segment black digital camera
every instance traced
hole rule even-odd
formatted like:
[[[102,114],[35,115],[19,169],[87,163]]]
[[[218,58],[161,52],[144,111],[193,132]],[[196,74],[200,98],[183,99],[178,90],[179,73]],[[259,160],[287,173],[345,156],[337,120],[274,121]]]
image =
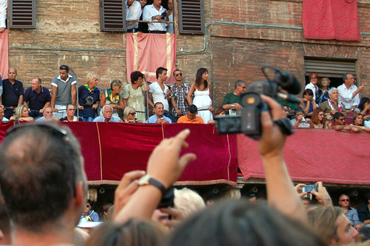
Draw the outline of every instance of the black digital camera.
[[[264,102],[262,100],[260,96],[262,94],[270,97],[276,100],[279,98],[288,102],[300,103],[300,100],[296,97],[287,93],[283,93],[282,90],[286,91],[293,94],[298,94],[301,90],[301,86],[299,82],[292,73],[286,71],[282,71],[270,66],[262,66],[262,71],[268,81],[256,82],[249,86],[249,90],[240,96],[240,104],[243,108],[239,110],[239,115],[225,116],[215,116],[216,127],[219,134],[224,134],[243,133],[247,136],[257,140],[260,138],[262,131],[260,119],[262,112],[269,111],[268,105]],[[267,69],[272,69],[274,76],[272,81],[267,74]]]

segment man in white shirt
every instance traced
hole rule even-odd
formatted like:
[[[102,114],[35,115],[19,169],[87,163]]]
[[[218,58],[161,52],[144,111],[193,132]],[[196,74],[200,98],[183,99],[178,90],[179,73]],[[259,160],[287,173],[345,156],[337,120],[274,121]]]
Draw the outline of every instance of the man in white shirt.
[[[354,110],[357,106],[359,104],[360,98],[358,93],[362,91],[364,88],[364,86],[359,86],[358,89],[356,85],[354,85],[355,80],[353,75],[351,74],[345,74],[343,77],[344,84],[343,84],[338,87],[339,101],[343,103],[347,110],[349,110],[354,111]]]
[[[141,6],[140,2],[133,0],[127,0],[126,3],[126,18],[127,24],[126,29],[127,27],[127,33],[133,33],[137,32],[138,26],[138,22],[128,22],[131,21],[137,21],[139,20],[142,13]]]
[[[143,20],[147,21],[158,20],[166,20],[167,14],[165,7],[164,9],[161,5],[162,0],[153,0],[153,4],[145,6],[143,13]],[[148,29],[150,33],[161,33],[165,34],[167,30],[166,26],[168,25],[165,23],[148,23]],[[165,13],[166,13],[166,14],[162,14]]]
[[[167,77],[167,69],[162,67],[158,67],[156,71],[156,75],[157,81],[149,85],[149,91],[148,98],[149,96],[148,104],[154,108],[154,104],[158,103],[156,102],[160,102],[163,104],[165,112],[164,115],[169,118],[171,118],[169,114],[169,106],[168,99],[170,98],[171,92],[168,87],[163,83],[166,81]],[[153,96],[153,101],[151,100],[151,96]]]

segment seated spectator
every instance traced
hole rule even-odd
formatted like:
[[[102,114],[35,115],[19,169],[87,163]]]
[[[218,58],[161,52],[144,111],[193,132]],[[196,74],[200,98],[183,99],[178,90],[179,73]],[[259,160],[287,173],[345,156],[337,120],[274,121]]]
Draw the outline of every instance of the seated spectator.
[[[5,117],[10,119],[10,118],[15,112],[15,108],[23,104],[24,91],[23,84],[21,81],[16,80],[17,74],[17,69],[13,68],[9,68],[8,73],[8,79],[6,79],[2,81],[3,85],[3,93],[1,98],[2,102],[2,106],[3,104],[5,108]]]
[[[156,113],[147,119],[146,123],[172,123],[171,119],[165,116],[164,115],[164,105],[160,102],[158,102],[154,104],[154,107],[153,112]]]
[[[84,211],[81,217],[82,218],[86,219],[88,221],[95,222],[99,222],[99,215],[95,211],[90,208],[92,208],[91,203],[91,201],[87,200],[87,203],[85,205]]]
[[[112,122],[123,123],[123,122],[120,118],[113,116],[113,107],[110,105],[104,105],[102,109],[102,115],[99,116],[94,119],[93,122],[107,122],[105,123]]]
[[[25,90],[24,99],[24,104],[30,108],[30,116],[34,117],[34,118],[42,116],[43,111],[45,107],[50,106],[51,98],[48,88],[42,86],[42,82],[40,78],[33,78],[31,82],[31,87],[30,87]]]
[[[301,200],[303,204],[303,206],[306,208],[304,209],[308,209],[311,205],[311,200],[307,197],[302,197]]]
[[[320,106],[321,104],[329,99],[329,92],[330,88],[329,86],[331,81],[330,81],[328,77],[325,77],[321,78],[319,86],[320,86],[320,89],[319,96],[320,94],[319,101],[318,105]]]
[[[354,116],[353,120],[353,124],[354,126],[358,126],[363,127],[364,125],[364,121],[363,116],[362,114],[358,114]]]
[[[345,215],[348,219],[353,227],[358,230],[362,227],[362,224],[359,219],[357,210],[352,207],[350,207],[350,199],[348,195],[342,194],[339,198],[339,206],[342,208]]]
[[[135,219],[132,219],[127,222],[123,224],[118,224],[110,222],[104,223],[93,231],[90,238],[84,246],[119,246],[123,245],[132,246],[158,246],[163,240],[166,234],[164,229],[161,226],[154,222]]]
[[[107,221],[111,219],[109,216],[108,212],[109,210],[113,205],[111,203],[107,203],[102,206],[103,211],[103,215],[100,219],[100,221]]]
[[[76,115],[75,117],[75,113],[76,109],[74,105],[72,104],[68,104],[67,107],[66,111],[67,115],[67,116],[60,119],[61,122],[71,122],[82,121],[82,119],[77,117]]]
[[[370,225],[370,193],[365,194],[366,204],[360,206],[357,211],[358,211],[359,220],[363,223],[365,227],[369,227]]]
[[[135,108],[128,106],[127,106],[124,111],[124,122],[127,123],[141,123],[143,122],[139,119],[135,118],[136,114],[136,112]]]
[[[337,112],[340,112],[346,115],[346,109],[342,103],[338,101],[338,90],[335,88],[329,91],[329,99],[321,104],[319,108],[323,109],[325,114],[329,114],[333,115]]]
[[[350,222],[344,214],[342,208],[330,206],[326,207],[322,206],[317,206],[317,207],[309,209],[307,213],[311,227],[318,235],[325,240],[326,245],[332,246],[343,245],[355,242],[355,238],[358,234],[357,230],[351,226]]]
[[[283,115],[284,118],[287,118],[289,114],[289,109],[287,105],[282,105]]]
[[[205,208],[205,204],[204,201],[200,195],[196,192],[192,190],[187,188],[182,188],[184,189],[175,189],[174,191],[175,197],[174,201],[175,207],[179,212],[180,213],[182,218],[186,218],[203,208]]]
[[[8,119],[4,116],[5,114],[5,107],[2,105],[0,105],[0,122],[5,123],[6,123],[10,120]]]
[[[83,85],[78,88],[78,101],[79,117],[81,117],[83,121],[90,122],[92,122],[96,115],[96,112],[99,105],[100,97],[100,91],[98,87],[97,89],[98,81],[99,83],[98,75],[92,72],[89,72],[86,77],[86,84]]]
[[[226,114],[226,110],[224,109],[225,108],[219,107],[215,109],[214,109],[213,113],[213,117],[218,116],[225,116]],[[215,121],[213,120],[209,120],[207,124],[215,124]]]
[[[49,107],[45,107],[45,109],[43,111],[43,116],[35,120],[38,121],[53,120],[58,120],[59,122],[59,119],[55,117],[53,117],[53,111],[51,106],[47,106]]]
[[[118,110],[123,110],[124,108],[124,104],[122,99],[121,98],[120,94],[122,86],[122,82],[117,79],[112,81],[110,85],[110,89],[104,90],[104,91],[101,97],[100,104],[101,107],[104,107],[104,105],[110,105],[113,109],[113,116],[118,118],[119,117],[118,112]]]
[[[21,105],[16,108],[14,116],[11,116],[10,120],[27,121],[29,122],[34,121],[34,118],[29,116],[29,111],[28,107],[24,105]]]
[[[189,106],[186,110],[186,115],[179,118],[177,123],[189,123],[200,124],[204,124],[203,119],[199,116],[197,116],[198,109],[197,108],[194,104],[193,105],[189,105]]]
[[[311,120],[314,126],[314,128],[320,128],[331,129],[331,125],[330,128],[329,128],[327,124],[323,110],[320,108],[316,108],[313,112]]]
[[[305,128],[314,128],[314,127],[312,123],[311,119],[305,119],[303,114],[304,112],[302,108],[298,107],[297,107],[294,112],[294,114],[295,118],[290,121],[292,126],[294,127]]]
[[[355,132],[356,133],[361,132],[363,129],[356,126],[354,126],[346,125],[345,120],[344,114],[339,112],[336,112],[333,117],[334,122],[332,124],[332,129],[333,129],[337,131],[342,131],[342,130]],[[365,129],[363,130],[368,130],[366,129]]]
[[[316,109],[317,106],[315,100],[313,98],[313,93],[311,89],[306,89],[303,93],[303,99],[301,100],[302,102],[302,108],[304,109],[304,113],[307,114],[311,115],[314,109]]]
[[[355,113],[362,114],[364,116],[364,120],[368,120],[370,117],[369,118],[370,112],[370,99],[367,97],[362,97],[358,106],[355,110]]]

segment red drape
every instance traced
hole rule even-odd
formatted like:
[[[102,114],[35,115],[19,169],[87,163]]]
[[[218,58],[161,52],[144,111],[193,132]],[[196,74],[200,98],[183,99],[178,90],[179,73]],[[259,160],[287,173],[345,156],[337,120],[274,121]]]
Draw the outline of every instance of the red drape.
[[[359,29],[358,20],[357,0],[303,0],[303,22],[304,38],[309,39],[334,39],[342,41],[361,41],[361,37]]]
[[[8,58],[8,31],[7,29],[2,33],[0,35],[0,72],[2,79],[4,79],[8,78],[8,65],[9,67]]]
[[[370,156],[370,150],[368,146],[370,138],[370,133],[360,133],[338,132],[333,130],[315,129],[296,129],[294,134],[287,139],[284,149],[284,158],[286,162],[290,176],[294,181],[313,182],[321,181],[331,183],[345,184],[370,185],[370,174],[368,171]],[[250,139],[242,135],[237,138],[238,150],[238,163],[245,180],[249,178],[264,178],[263,166],[257,150],[257,142]]]
[[[152,34],[137,32],[139,33],[127,33],[126,38],[126,53],[127,75],[128,81],[131,81],[130,75],[132,72],[137,70],[146,75],[146,79],[151,82],[157,81],[156,76],[156,69],[159,67],[163,67],[168,69],[167,74],[169,78],[164,82],[167,84],[173,84],[175,81],[172,73],[176,67],[176,34]]]

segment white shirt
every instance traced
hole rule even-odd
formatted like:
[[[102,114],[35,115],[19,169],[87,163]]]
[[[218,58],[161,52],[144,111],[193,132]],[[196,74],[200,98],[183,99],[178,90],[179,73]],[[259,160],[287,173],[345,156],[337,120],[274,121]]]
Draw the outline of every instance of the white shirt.
[[[153,99],[153,103],[160,102],[164,105],[164,110],[169,111],[169,107],[168,100],[164,98],[167,94],[168,88],[168,86],[164,85],[165,88],[163,92],[162,89],[158,83],[159,82],[153,82],[149,87],[149,92],[152,93]]]
[[[10,120],[5,117],[3,117],[1,121],[1,122],[5,123],[10,122],[8,121]]]
[[[347,110],[352,108],[352,106],[356,106],[359,104],[360,100],[359,94],[355,94],[357,95],[352,99],[352,97],[353,93],[357,90],[357,86],[355,85],[351,85],[351,86],[348,90],[344,83],[338,87],[339,101],[343,103],[345,106]]]
[[[316,86],[315,88],[315,85],[310,82],[310,83],[306,85],[305,89],[311,89],[313,92],[313,100],[317,101],[316,100],[316,89],[318,92],[318,87]]]
[[[139,20],[142,13],[141,6],[140,2],[136,1],[134,1],[132,5],[129,8],[126,0],[126,21],[133,20]],[[127,24],[126,28],[129,29],[138,28],[138,22],[127,22]]]
[[[0,0],[0,27],[6,28],[4,27],[6,27],[6,23],[5,22],[7,17],[7,13],[8,1],[6,0]]]
[[[152,4],[144,7],[143,16],[143,20],[147,21],[151,21],[153,16],[161,15],[164,12],[166,12],[166,9],[161,6],[159,11],[155,8],[153,4]],[[167,27],[166,29],[167,24],[165,23],[148,23],[148,30],[151,31],[167,31]]]

